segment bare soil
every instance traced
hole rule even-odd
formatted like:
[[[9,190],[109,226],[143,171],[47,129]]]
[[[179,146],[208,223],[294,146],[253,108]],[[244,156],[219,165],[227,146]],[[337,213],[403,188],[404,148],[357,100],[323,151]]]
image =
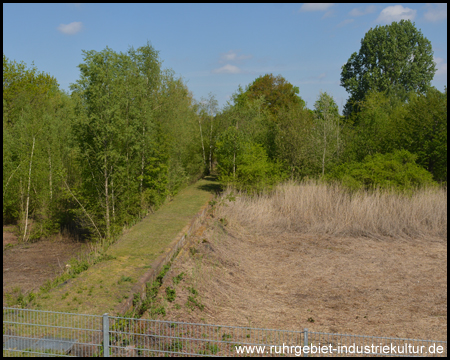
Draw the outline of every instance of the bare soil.
[[[68,260],[84,249],[83,243],[75,242],[60,236],[54,239],[41,240],[34,243],[29,243],[19,244],[17,237],[13,233],[3,230],[3,306],[6,306],[6,302],[5,293],[11,292],[15,289],[20,289],[22,293],[27,293],[39,289],[47,280],[51,280],[61,274]]]
[[[409,240],[331,237],[302,235],[288,232],[259,235],[249,231],[235,223],[223,225],[211,218],[208,225],[199,231],[193,241],[192,249],[180,254],[175,261],[159,293],[161,303],[165,305],[167,314],[158,318],[165,320],[278,329],[320,331],[324,332],[437,340],[447,340],[447,240],[440,238],[430,238]],[[170,303],[164,298],[167,285],[176,289],[176,300]],[[199,306],[188,306],[188,296],[192,296],[192,287],[197,291],[196,301],[205,307],[202,311]],[[175,286],[171,279],[182,272],[186,274],[181,283]]]

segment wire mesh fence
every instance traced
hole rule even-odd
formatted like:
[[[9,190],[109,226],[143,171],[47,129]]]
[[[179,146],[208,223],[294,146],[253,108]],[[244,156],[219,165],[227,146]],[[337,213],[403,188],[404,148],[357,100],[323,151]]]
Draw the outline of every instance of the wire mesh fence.
[[[3,307],[3,356],[35,356],[44,354],[48,356],[63,356],[67,355],[86,356],[100,356],[103,350],[102,341],[103,339],[102,316],[77,314],[35,310],[27,309],[7,308]]]
[[[320,332],[279,330],[166,321],[128,318],[123,317],[76,314],[3,307],[3,356],[103,356],[128,357],[141,356],[145,357],[156,356],[336,356],[447,356],[447,341],[437,341],[324,333]]]

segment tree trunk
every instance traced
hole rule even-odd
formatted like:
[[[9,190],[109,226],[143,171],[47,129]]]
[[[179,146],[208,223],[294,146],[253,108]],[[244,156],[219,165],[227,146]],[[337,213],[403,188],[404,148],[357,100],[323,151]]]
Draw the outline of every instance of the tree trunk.
[[[326,141],[326,133],[325,122],[324,125],[324,148],[322,162],[322,178],[324,175],[325,165],[326,149],[327,144]]]
[[[144,152],[144,147],[142,148],[141,165],[141,173],[140,186],[141,202],[142,204],[143,188],[144,168],[145,161]],[[142,140],[143,138],[143,145],[145,142],[145,126],[143,126],[143,135]]]
[[[21,217],[24,213],[24,193],[22,177],[20,177],[20,209],[21,213],[20,211]],[[23,229],[20,224],[20,230],[22,230]]]
[[[114,190],[114,186],[113,179],[112,177],[111,184],[111,194],[112,210],[113,226],[115,223],[115,205]],[[111,166],[111,175],[113,170]]]
[[[50,203],[52,200],[52,169],[51,158],[50,149],[48,150],[49,154],[49,180],[50,196]]]
[[[26,237],[28,224],[29,201],[30,196],[29,195],[30,192],[31,178],[32,160],[34,151],[35,141],[35,137],[34,135],[33,140],[32,149],[30,158],[29,175],[28,183],[27,196],[25,214],[25,226],[24,230],[23,241],[26,241]]]
[[[110,223],[109,202],[109,196],[108,179],[107,162],[107,158],[105,154],[105,168],[104,172],[105,182],[105,204],[106,208],[105,210],[106,230],[106,238],[108,242],[110,239]]]
[[[8,179],[6,184],[3,189],[3,197],[4,197],[9,183],[12,178],[14,174],[19,168],[22,163],[23,162],[21,162],[14,171],[13,171]]]
[[[236,152],[234,151],[233,166],[233,179],[235,179],[236,165],[235,166],[236,158]]]
[[[102,239],[102,238],[101,234],[92,218],[88,213],[84,207],[80,202],[75,196],[70,189],[66,181],[64,179],[64,182],[68,190],[72,196],[80,206],[84,212],[85,214],[91,222],[94,227],[95,228],[100,239]]]
[[[211,116],[211,121],[210,138],[210,145],[209,162],[209,172],[211,175],[212,169],[212,146],[213,148],[212,142],[213,124],[213,119]]]
[[[200,129],[201,141],[203,153],[204,166],[206,167],[206,160],[204,144],[202,133],[201,125],[201,121],[199,117],[199,125]]]

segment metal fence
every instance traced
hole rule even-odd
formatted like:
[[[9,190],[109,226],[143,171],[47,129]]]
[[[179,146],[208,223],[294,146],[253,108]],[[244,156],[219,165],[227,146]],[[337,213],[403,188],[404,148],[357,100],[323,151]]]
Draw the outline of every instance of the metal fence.
[[[262,329],[248,327],[226,326],[140,319],[110,316],[88,315],[3,307],[3,356],[176,356],[357,356],[447,356],[447,341],[439,341],[377,337],[312,332],[307,330],[297,331]]]

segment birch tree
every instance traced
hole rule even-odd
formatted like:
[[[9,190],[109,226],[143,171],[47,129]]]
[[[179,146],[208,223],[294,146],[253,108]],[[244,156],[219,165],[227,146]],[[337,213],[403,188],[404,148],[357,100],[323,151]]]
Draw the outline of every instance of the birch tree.
[[[332,97],[325,92],[321,92],[315,104],[314,117],[314,121],[312,133],[311,151],[313,156],[320,165],[322,177],[325,175],[325,172],[328,165],[337,159],[338,150],[341,145],[339,135],[339,118],[338,107]]]

